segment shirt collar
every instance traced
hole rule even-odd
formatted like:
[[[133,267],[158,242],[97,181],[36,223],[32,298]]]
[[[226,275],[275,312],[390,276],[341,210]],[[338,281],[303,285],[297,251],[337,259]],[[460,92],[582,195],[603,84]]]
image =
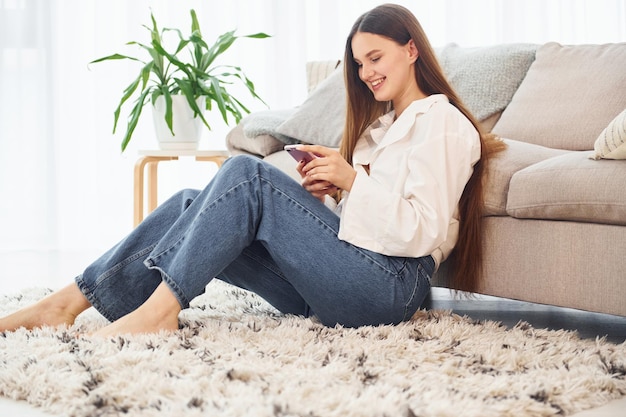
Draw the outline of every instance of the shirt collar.
[[[378,146],[386,145],[405,136],[409,129],[414,125],[415,118],[418,114],[425,113],[435,102],[444,101],[448,102],[447,96],[440,94],[435,94],[424,98],[413,101],[402,113],[395,121],[395,109],[379,118],[372,126],[370,132],[371,137]]]

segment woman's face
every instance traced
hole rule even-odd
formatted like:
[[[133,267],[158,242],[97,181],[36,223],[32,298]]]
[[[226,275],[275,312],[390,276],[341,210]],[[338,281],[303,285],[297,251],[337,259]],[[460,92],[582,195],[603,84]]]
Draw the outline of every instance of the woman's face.
[[[377,101],[392,101],[398,114],[413,101],[424,96],[419,89],[415,80],[414,64],[418,56],[418,52],[412,40],[405,45],[400,45],[391,39],[375,34],[364,32],[357,32],[352,39],[352,46],[353,58],[359,68],[358,72],[360,78],[372,92]]]

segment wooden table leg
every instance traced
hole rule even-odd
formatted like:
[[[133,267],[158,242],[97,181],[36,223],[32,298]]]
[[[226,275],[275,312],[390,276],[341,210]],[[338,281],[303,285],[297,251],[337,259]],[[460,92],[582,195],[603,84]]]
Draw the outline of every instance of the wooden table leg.
[[[147,213],[151,212],[157,207],[158,201],[158,163],[162,161],[178,160],[178,156],[142,156],[137,160],[134,170],[134,205],[133,224],[135,228],[144,219],[144,197],[147,187]],[[215,163],[219,169],[227,158],[226,156],[201,156],[196,158],[196,161],[206,161]],[[147,178],[145,178],[145,172],[147,168]]]
[[[148,213],[152,212],[156,208],[157,204],[157,195],[158,177],[157,179],[158,171],[158,166],[159,160],[154,160],[156,161],[152,161],[146,165],[148,174],[147,175],[147,209]]]
[[[150,157],[140,157],[137,161],[134,168],[134,202],[133,225],[135,227],[142,221],[143,217],[144,191],[144,168]]]
[[[148,202],[147,209],[149,214],[157,207],[158,201],[158,162],[165,161],[178,160],[178,157],[173,156],[171,157],[150,157],[154,159],[148,162],[147,167],[148,171],[147,182],[147,194]]]
[[[157,188],[158,184],[157,177],[157,166],[160,161],[173,160],[179,159],[176,157],[143,156],[139,158],[135,165],[134,172],[134,207],[133,224],[135,228],[144,219],[144,201],[145,187],[147,185],[148,209],[148,213],[154,210],[157,204]],[[146,166],[148,170],[147,184],[144,179]]]

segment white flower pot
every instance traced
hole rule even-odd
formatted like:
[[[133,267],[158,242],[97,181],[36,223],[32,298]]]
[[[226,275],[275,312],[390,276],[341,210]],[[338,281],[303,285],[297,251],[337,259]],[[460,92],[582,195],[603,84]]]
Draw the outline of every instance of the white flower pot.
[[[169,129],[165,120],[165,100],[162,96],[158,97],[153,107],[153,118],[155,130],[160,149],[167,150],[193,150],[197,149],[201,138],[204,126],[202,120],[199,116],[194,118],[194,114],[184,95],[172,95],[172,119],[174,136]],[[205,97],[199,97],[196,101],[200,109],[204,112]]]

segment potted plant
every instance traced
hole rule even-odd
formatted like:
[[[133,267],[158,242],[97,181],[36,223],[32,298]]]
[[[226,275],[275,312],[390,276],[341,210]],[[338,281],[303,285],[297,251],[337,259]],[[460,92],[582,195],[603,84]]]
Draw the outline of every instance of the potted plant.
[[[186,39],[179,29],[171,28],[159,29],[153,14],[151,13],[152,27],[144,26],[150,32],[150,44],[131,41],[126,44],[139,46],[149,56],[146,60],[118,53],[97,59],[90,63],[115,60],[132,60],[142,64],[139,74],[127,87],[114,113],[113,134],[116,130],[122,106],[130,99],[134,97],[135,101],[128,118],[126,131],[121,144],[122,153],[126,148],[136,127],[144,106],[151,102],[155,116],[155,128],[160,123],[167,127],[170,138],[183,133],[176,121],[183,122],[185,118],[192,119],[197,124],[212,129],[204,116],[204,110],[211,110],[215,102],[225,123],[229,126],[229,114],[237,124],[245,114],[251,113],[242,102],[227,91],[227,86],[237,83],[243,84],[254,98],[264,103],[257,94],[253,83],[244,73],[240,67],[228,65],[215,65],[216,59],[223,53],[239,38],[266,38],[270,36],[264,33],[236,36],[234,30],[221,34],[211,47],[203,39],[196,13],[192,8],[191,13],[191,35]],[[164,36],[167,32],[173,32],[178,36],[176,49],[169,53],[164,44]],[[176,113],[181,102],[188,108],[189,116]],[[156,116],[160,108],[162,115]]]

